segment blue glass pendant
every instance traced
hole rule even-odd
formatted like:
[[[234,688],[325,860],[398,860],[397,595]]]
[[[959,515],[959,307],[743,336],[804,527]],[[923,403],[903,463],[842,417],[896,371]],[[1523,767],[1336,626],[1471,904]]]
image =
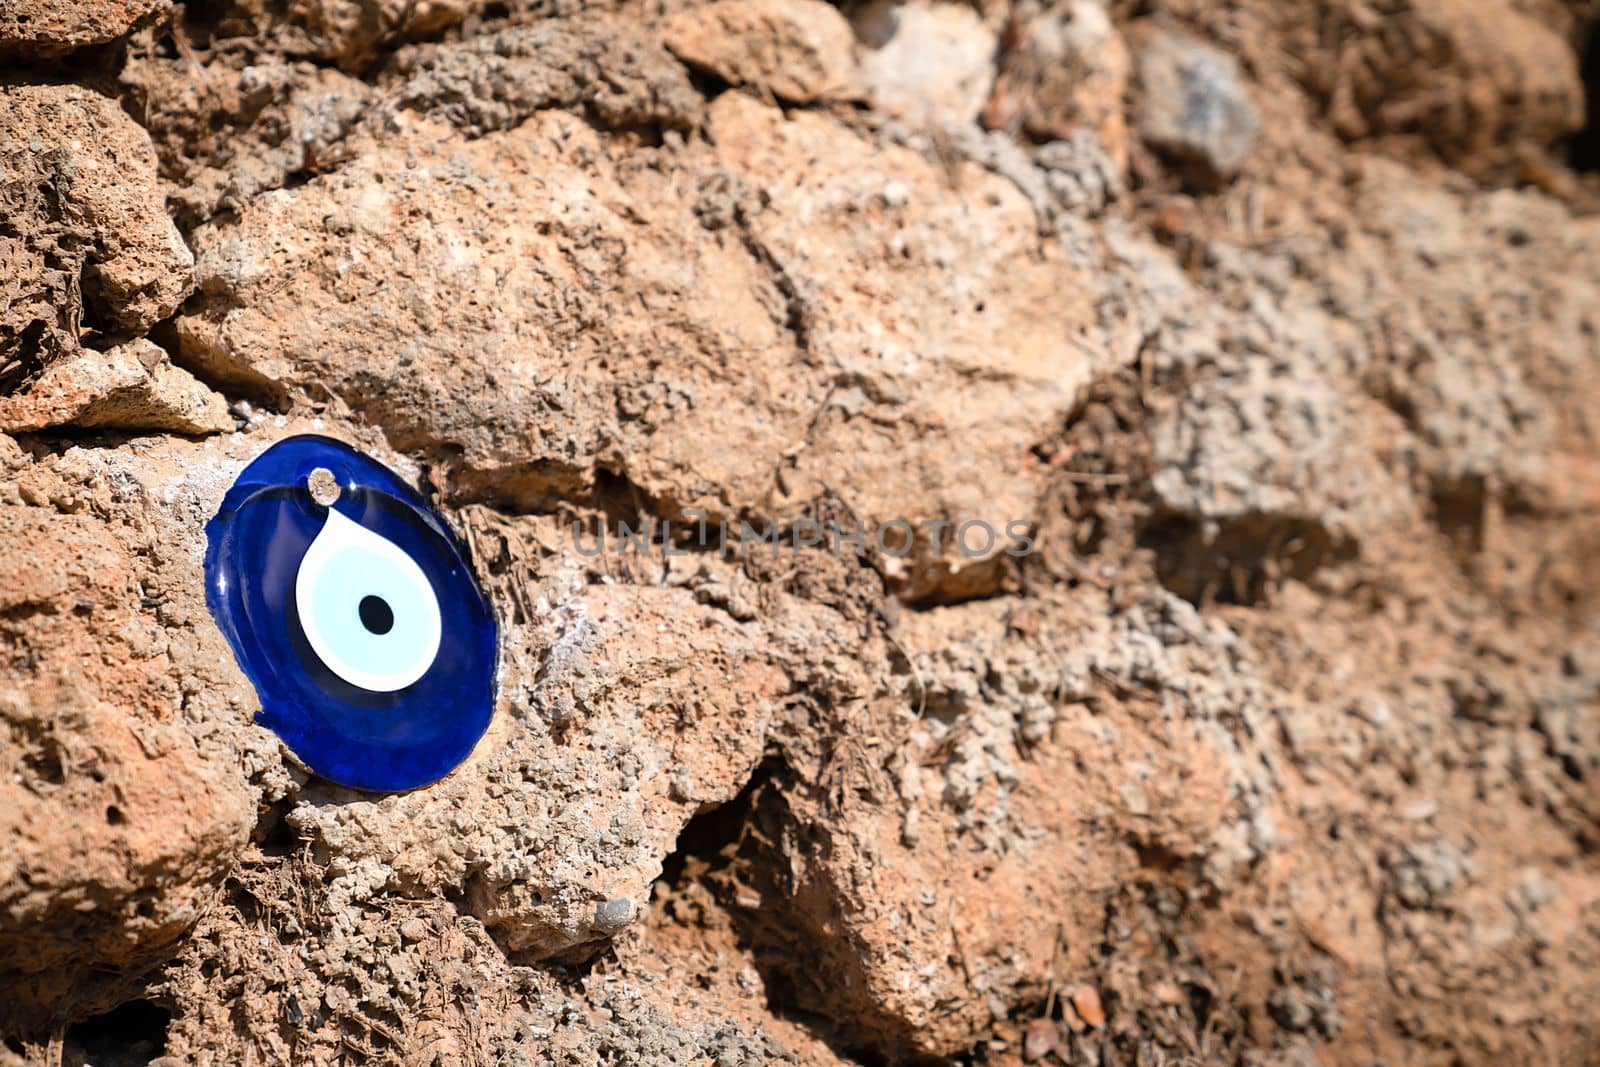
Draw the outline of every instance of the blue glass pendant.
[[[206,528],[207,604],[262,701],[258,721],[273,730],[313,773],[342,785],[370,791],[408,790],[437,781],[464,760],[488,726],[493,707],[498,643],[494,617],[448,528],[422,498],[387,468],[338,441],[310,435],[288,438],[270,447],[241,472]]]

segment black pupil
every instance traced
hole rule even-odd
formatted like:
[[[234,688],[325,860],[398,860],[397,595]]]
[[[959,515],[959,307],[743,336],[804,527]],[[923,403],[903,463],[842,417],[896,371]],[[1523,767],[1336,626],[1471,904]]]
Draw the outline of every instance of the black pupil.
[[[369,595],[362,598],[358,606],[358,613],[363,626],[374,634],[380,635],[388,633],[393,628],[394,616],[391,607],[381,597]]]

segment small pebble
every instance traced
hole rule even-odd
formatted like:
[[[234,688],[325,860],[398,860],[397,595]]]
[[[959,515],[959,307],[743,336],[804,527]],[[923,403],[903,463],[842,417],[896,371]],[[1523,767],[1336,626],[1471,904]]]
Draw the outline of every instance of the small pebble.
[[[634,910],[631,899],[618,897],[606,900],[597,904],[594,922],[595,928],[606,931],[615,931],[626,927],[632,922]]]

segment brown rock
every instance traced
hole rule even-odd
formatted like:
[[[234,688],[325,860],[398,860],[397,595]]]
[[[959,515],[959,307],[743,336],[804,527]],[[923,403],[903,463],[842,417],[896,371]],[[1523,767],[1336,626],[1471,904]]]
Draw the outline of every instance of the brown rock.
[[[856,89],[854,38],[849,24],[834,6],[820,0],[715,0],[710,4],[692,5],[671,16],[663,28],[665,43],[679,58],[730,83],[759,87],[785,100],[801,103],[853,95]]]
[[[9,179],[0,189],[0,210],[15,229],[0,247],[9,265],[5,295],[19,299],[0,318],[0,361],[33,350],[20,339],[26,332],[45,352],[69,350],[81,324],[110,332],[140,333],[172,313],[191,289],[192,257],[165,210],[149,138],[113,101],[75,86],[0,86],[0,164]]]
[[[621,194],[610,175],[594,166],[597,135],[583,121],[550,111],[514,129],[476,139],[402,111],[396,118],[407,135],[297,189],[252,201],[235,226],[197,231],[206,308],[178,321],[183,360],[215,380],[278,396],[325,387],[384,425],[395,446],[412,451],[449,445],[458,450],[461,480],[530,503],[589,484],[598,455],[618,434],[610,393],[618,385],[602,367],[608,352],[631,351],[608,324],[626,324],[616,283],[631,276],[623,261],[629,227],[612,209]],[[400,293],[385,280],[402,274],[419,280]],[[425,214],[437,223],[416,231],[413,220]]]
[[[1130,71],[1129,52],[1105,5],[1097,0],[1063,0],[1054,4],[1021,6],[1015,15],[1014,41],[1001,57],[998,77],[984,114],[985,125],[992,129],[1020,129],[1037,140],[1063,140],[1082,130],[1091,131],[1119,170],[1126,164],[1128,144],[1124,102]]]
[[[48,59],[84,46],[103,43],[117,38],[171,8],[171,0],[13,0],[0,9],[0,57],[11,56],[26,60]]]
[[[1093,1029],[1105,1027],[1106,1017],[1098,990],[1093,985],[1081,984],[1071,991],[1069,998],[1075,1012],[1086,1025]]]
[[[688,129],[703,106],[683,66],[654,40],[641,33],[633,22],[595,14],[575,19],[552,19],[478,35],[458,44],[416,47],[398,57],[394,69],[402,80],[395,91],[395,101],[476,135],[517,125],[540,109],[563,108],[591,113],[608,126]]]
[[[179,693],[169,674],[170,654],[162,627],[140,606],[140,569],[102,520],[38,507],[0,506],[0,536],[9,547],[0,557],[0,646],[11,651],[0,663],[0,841],[0,982],[9,991],[0,1003],[0,1027],[31,1027],[95,1004],[118,974],[133,975],[158,960],[202,912],[253,823],[255,805],[233,760],[202,754],[175,713]]]
[[[1437,152],[1471,170],[1492,168],[1526,148],[1547,146],[1584,125],[1584,96],[1575,51],[1562,36],[1519,5],[1499,0],[1417,0],[1384,15],[1386,33],[1361,39],[1349,65],[1306,62],[1306,78],[1326,98],[1331,116],[1342,135],[1356,137],[1422,132]],[[1351,37],[1351,14],[1334,7],[1313,20],[1319,34],[1291,39],[1325,49]]]
[[[372,115],[375,87],[334,68],[265,54],[231,66],[210,66],[204,79],[190,76],[183,54],[169,56],[158,50],[131,52],[118,80],[139,100],[142,123],[150,132],[161,163],[169,209],[185,232],[225,207],[234,207],[265,191],[282,187],[292,177],[335,167],[347,150],[345,144],[364,116]]]
[[[1211,862],[1224,838],[1248,832],[1252,803],[1231,795],[1227,779],[1249,764],[1254,743],[1219,726],[1246,699],[1258,716],[1253,680],[1227,663],[1227,641],[1177,598],[1151,598],[1115,626],[1068,602],[1039,610],[1023,642],[1007,643],[1005,609],[1000,601],[981,601],[902,616],[897,640],[916,664],[921,712],[914,721],[890,700],[860,712],[844,736],[892,748],[882,756],[871,746],[842,770],[819,766],[816,789],[805,788],[809,754],[801,742],[785,750],[799,777],[756,822],[788,816],[772,866],[785,873],[762,903],[815,959],[805,967],[828,980],[799,986],[804,1007],[840,1011],[857,1039],[902,1057],[942,1057],[971,1046],[992,1023],[991,1005],[1042,996],[1051,975],[1084,966],[1103,913],[1092,903],[1132,873],[1116,838],[1129,833],[1180,862]],[[1185,694],[1180,737],[1142,702],[1060,703],[1089,695],[1080,679],[1146,670],[1157,676],[1209,679]],[[806,660],[834,664],[840,688],[865,693],[882,672],[873,654],[819,620],[815,632],[786,624]],[[1195,646],[1161,646],[1148,637],[1168,625],[1195,637]],[[1007,681],[992,689],[977,680],[984,670]],[[861,663],[859,673],[844,668],[846,655]]]
[[[1049,1018],[1037,1018],[1030,1021],[1024,1030],[1023,1039],[1023,1049],[1024,1059],[1029,1062],[1034,1062],[1042,1059],[1056,1049],[1060,1036],[1060,1024]]]
[[[239,206],[265,191],[280,188],[291,178],[335,170],[373,136],[382,137],[387,116],[398,110],[418,112],[475,137],[516,126],[540,110],[559,108],[586,116],[606,127],[687,130],[704,107],[683,64],[635,22],[593,12],[578,18],[540,18],[524,24],[492,24],[460,40],[403,46],[395,52],[380,75],[366,82],[330,67],[268,54],[228,66],[211,66],[204,82],[190,77],[185,58],[135,52],[120,77],[140,97],[142,113],[157,142],[172,208],[187,228],[212,217],[221,208]]]
[[[163,349],[143,338],[105,352],[86,349],[51,364],[20,393],[0,397],[0,430],[13,433],[60,426],[125,430],[162,430],[184,434],[216,433],[235,428],[224,399],[184,371],[171,365]]]
[[[782,112],[732,93],[711,110],[714,145],[685,160],[707,191],[691,201],[672,174],[605,163],[592,128],[556,112],[475,140],[405,115],[406,137],[292,193],[256,201],[234,226],[197,232],[206,307],[178,322],[184,360],[213,379],[281,395],[328,386],[383,425],[398,448],[455,449],[455,491],[530,504],[589,490],[602,463],[622,472],[676,515],[689,507],[786,526],[828,486],[845,494],[871,539],[878,523],[926,523],[907,558],[885,560],[890,580],[910,598],[969,596],[1000,581],[1007,524],[1030,521],[1041,481],[1028,450],[1055,425],[1097,364],[1132,352],[1128,323],[1094,319],[1092,275],[1038,244],[1034,211],[1009,182],[973,168],[964,172],[980,207],[953,193],[943,172],[909,150],[875,148],[828,117]],[[744,234],[706,240],[702,217],[725,212]],[[398,239],[420,212],[438,220],[415,240]],[[986,521],[996,536],[969,527],[970,554],[956,544],[959,525]],[[403,298],[381,282],[392,275],[419,279]],[[797,165],[824,160],[804,184],[794,183]],[[717,188],[732,189],[728,206],[712,202]],[[897,257],[893,274],[877,270],[886,255]]]
[[[480,0],[289,0],[285,17],[260,0],[244,0],[240,7],[257,10],[264,23],[271,17],[275,23],[270,31],[279,38],[284,51],[335,63],[345,70],[356,71],[372,63],[384,47],[407,39],[424,39],[458,24],[470,13],[487,6]]]
[[[54,265],[24,238],[0,234],[0,388],[11,387],[38,369],[47,355],[71,350],[76,347],[74,310],[79,303],[77,277],[72,271]]]
[[[836,1067],[836,1054],[789,1020],[821,1017],[839,1045],[888,1062],[978,1056],[1015,1064],[1028,1047],[1014,1025],[1059,993],[1059,1058],[1357,1061],[1586,1059],[1593,1047],[1600,668],[1595,592],[1600,228],[1550,195],[1479,187],[1426,158],[1398,167],[1335,140],[1293,80],[1311,69],[1360,79],[1449,66],[1403,0],[1307,5],[1337,31],[1333,43],[1298,55],[1271,31],[1284,4],[1162,0],[1162,16],[1237,50],[1266,121],[1237,187],[1221,197],[1178,197],[1140,155],[1136,195],[1107,212],[1116,182],[1092,127],[1026,147],[1001,130],[929,130],[846,108],[773,108],[758,86],[700,104],[627,5],[584,27],[543,21],[568,0],[512,0],[509,16],[400,53],[370,84],[282,58],[310,4],[234,2],[208,47],[150,60],[149,78],[191,77],[148,113],[175,184],[206,160],[191,218],[234,207],[201,229],[206,287],[184,311],[181,343],[212,380],[252,385],[288,409],[196,443],[165,436],[0,435],[0,501],[38,518],[11,541],[97,553],[59,523],[84,523],[115,545],[137,595],[79,620],[70,569],[34,552],[0,604],[0,676],[25,698],[57,706],[73,751],[123,751],[122,734],[168,713],[185,783],[262,800],[260,835],[229,894],[212,893],[221,864],[112,870],[118,839],[90,836],[91,879],[118,887],[87,920],[44,901],[33,914],[75,936],[86,956],[25,930],[60,974],[143,965],[179,945],[102,952],[138,895],[211,902],[203,923],[141,993],[173,1012],[165,1053],[184,1062],[499,1061],[772,1063]],[[197,597],[203,523],[238,466],[281,434],[317,429],[351,439],[431,491],[464,537],[504,624],[502,698],[484,745],[446,782],[405,796],[353,796],[307,780],[248,720],[254,704]],[[1041,551],[1022,564],[937,551],[841,560],[823,548],[574,559],[565,519],[684,518],[697,506],[734,520],[1029,518]],[[109,806],[88,770],[50,786],[47,757],[0,782],[0,804],[53,787],[83,802],[44,813],[82,821]],[[20,271],[23,319],[53,315],[80,273]],[[27,673],[35,655],[116,711],[79,727],[75,701]],[[1453,121],[1521,103],[1495,93],[1407,99]],[[58,834],[37,849],[51,895],[77,892],[71,844]],[[30,355],[0,368],[8,389],[49,371]],[[607,958],[575,979],[537,960],[590,955]]]
[[[833,488],[870,532],[899,520],[917,526],[914,547],[902,560],[884,552],[879,564],[894,590],[909,599],[963,599],[997,587],[1007,524],[1032,517],[1041,481],[1028,451],[1071,405],[1090,375],[1131,351],[1123,320],[1094,321],[1095,278],[1085,262],[1069,262],[1055,246],[1037,244],[1036,215],[1014,184],[976,167],[958,168],[955,180],[924,158],[903,149],[870,146],[828,117],[807,113],[790,116],[731,94],[714,104],[709,122],[722,160],[767,194],[768,204],[748,220],[749,233],[781,273],[806,359],[828,369],[827,377],[805,372],[806,391],[781,394],[802,400],[778,427],[753,398],[732,409],[686,411],[633,466],[676,481],[692,471],[711,484],[734,485],[782,513]],[[775,459],[770,468],[703,445],[713,428],[726,441],[770,441]],[[998,533],[993,546],[980,528],[961,525],[985,521]],[[774,468],[779,473],[776,495],[760,484]],[[771,381],[797,373],[774,360]]]

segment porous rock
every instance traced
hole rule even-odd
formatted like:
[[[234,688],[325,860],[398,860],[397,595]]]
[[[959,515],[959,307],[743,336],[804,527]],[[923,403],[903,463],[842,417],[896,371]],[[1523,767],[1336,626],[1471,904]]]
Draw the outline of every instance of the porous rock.
[[[183,57],[167,57],[158,50],[133,52],[119,77],[121,84],[139,97],[141,114],[157,151],[169,208],[185,233],[200,220],[302,176],[336,165],[363,117],[370,114],[374,87],[334,68],[275,55],[232,56],[232,64],[211,67],[205,80],[182,76]]]
[[[710,4],[692,5],[670,16],[662,29],[667,46],[684,61],[733,84],[759,87],[782,99],[799,103],[855,95],[854,39],[849,24],[833,5],[817,0],[715,0]]]
[[[144,338],[103,352],[85,349],[50,364],[19,393],[0,397],[0,430],[15,433],[60,426],[140,431],[161,430],[184,434],[207,434],[234,428],[224,399],[185,371],[172,365],[163,349]]]
[[[804,1007],[845,1004],[852,1039],[906,1058],[950,1056],[984,1026],[992,1003],[1014,1003],[1043,993],[1046,975],[1075,968],[1100,916],[1093,904],[1132,874],[1121,840],[1136,839],[1181,863],[1213,868],[1218,884],[1227,884],[1231,865],[1267,854],[1274,844],[1257,824],[1274,791],[1243,722],[1262,721],[1268,700],[1260,682],[1232,651],[1232,637],[1174,598],[1155,596],[1116,621],[1092,618],[1087,601],[1038,607],[1022,640],[1007,640],[1005,608],[978,601],[919,613],[898,635],[919,679],[914,716],[904,713],[904,697],[873,683],[887,673],[882,646],[846,653],[847,634],[829,626],[784,626],[810,658],[831,664],[835,683],[865,704],[848,736],[896,740],[890,753],[863,752],[830,775],[826,753],[801,740],[782,749],[794,775],[753,819],[785,826],[763,868],[794,873],[756,888],[780,920],[761,929],[828,980],[797,983]],[[1114,705],[1099,699],[1096,678],[1152,688],[1154,702]],[[1169,708],[1164,724],[1151,714],[1156,702]],[[1207,676],[1200,688],[1179,679]]]
[[[732,982],[740,949],[727,935],[705,944],[694,968],[664,965],[647,973],[564,979],[559,971],[512,963],[478,922],[439,900],[408,902],[397,912],[382,902],[342,912],[324,901],[321,887],[303,871],[288,875],[258,863],[240,879],[249,892],[267,899],[298,893],[306,903],[283,938],[262,939],[249,894],[214,907],[160,987],[163,995],[186,1006],[165,1035],[167,1056],[157,1066],[195,1061],[245,1062],[260,1049],[282,1062],[335,1061],[351,1053],[351,1030],[370,1035],[361,1044],[392,1044],[368,1023],[375,1013],[408,1020],[402,1029],[382,1025],[404,1049],[423,1049],[443,1062],[469,1062],[479,1056],[565,1067],[591,1067],[624,1051],[631,1062],[657,1067],[679,1064],[833,1066],[839,1062],[801,1026],[765,1019],[760,986],[746,991]],[[244,996],[213,976],[241,958],[267,980]]]
[[[601,466],[620,471],[675,514],[697,508],[717,517],[755,516],[785,530],[827,485],[844,494],[870,538],[881,523],[947,523],[918,530],[914,549],[885,563],[894,584],[913,600],[993,586],[1007,524],[1030,522],[1040,481],[1027,450],[1056,423],[1095,368],[1095,351],[1132,356],[1131,322],[1092,316],[1093,276],[1038,245],[1033,210],[1007,181],[972,168],[964,177],[984,190],[979,207],[951,193],[940,171],[908,150],[874,148],[827,117],[782,112],[732,93],[711,110],[715,144],[690,159],[708,191],[692,199],[651,169],[618,170],[602,159],[591,130],[557,112],[476,140],[416,119],[405,140],[298,189],[259,198],[235,225],[197,233],[207,307],[178,321],[183,359],[214,379],[277,395],[331,386],[355,409],[372,413],[400,448],[455,448],[455,492],[537,503],[559,493],[590,492]],[[716,189],[730,190],[732,232],[707,241],[702,223]],[[393,237],[418,211],[438,220],[418,242]],[[380,283],[391,270],[420,281],[404,300]],[[997,536],[967,531],[972,554],[955,545],[958,525],[984,520]],[[662,364],[661,352],[720,352],[715,360]],[[888,251],[903,264],[893,276],[865,272]],[[731,375],[718,370],[737,354],[762,372]],[[829,161],[803,184],[794,181],[799,160]],[[816,217],[850,218],[849,226],[819,230]],[[1004,292],[986,295],[987,279],[1005,275]],[[915,432],[893,413],[920,410]],[[881,172],[850,164],[863,156],[881,162]],[[637,206],[625,217],[613,208],[626,196]],[[1081,342],[1082,330],[1105,338],[1105,347]]]
[[[594,114],[604,125],[616,127],[653,126],[686,130],[702,106],[683,66],[630,22],[597,15],[576,19],[551,19],[473,37],[458,45],[417,47],[397,57],[393,73],[401,80],[395,94],[399,103],[451,124],[473,135],[510,128],[542,108],[566,108]]]
[[[170,10],[170,0],[10,0],[0,12],[0,57],[13,57],[29,60],[49,59],[82,47],[111,41],[127,33],[136,26]]]
[[[10,268],[4,283],[8,307],[0,324],[0,360],[20,354],[26,341],[48,353],[70,350],[81,327],[138,334],[172,313],[191,289],[193,257],[166,213],[149,137],[111,100],[77,86],[13,85],[0,88],[0,208],[13,223],[2,248]]]
[[[548,80],[510,39],[562,4],[538,4],[397,56],[372,87],[270,58],[246,78],[242,55],[292,46],[261,6],[247,48],[200,49],[151,70],[213,75],[225,105],[174,131],[172,107],[150,110],[171,176],[251,126],[217,171],[247,176],[220,217],[206,188],[184,210],[203,226],[206,286],[183,315],[180,360],[236,395],[242,430],[202,441],[89,434],[0,437],[11,506],[86,522],[124,550],[168,650],[178,736],[262,803],[256,837],[221,895],[208,863],[180,891],[212,902],[204,921],[143,993],[171,1012],[168,1057],[229,1062],[361,1059],[838,1063],[797,1015],[868,1059],[1012,1057],[1054,996],[1060,1059],[1362,1059],[1581,1060],[1593,1047],[1597,701],[1595,383],[1600,231],[1570,205],[1533,191],[1480,189],[1425,156],[1395,168],[1335,140],[1282,64],[1266,5],[1163,2],[1161,15],[1238,50],[1266,122],[1242,182],[1214,197],[1177,196],[1138,155],[1137,194],[1108,212],[1117,184],[1093,129],[1029,146],[1004,129],[935,131],[852,108],[774,108],[758,83],[728,93],[712,75],[685,125],[653,95],[655,60],[577,47]],[[254,701],[196,598],[200,530],[230,476],[280,435],[316,428],[352,440],[432,494],[463,539],[504,625],[501,702],[480,748],[445,782],[401,797],[357,796],[309,781],[249,719]],[[920,541],[911,559],[845,557],[821,546],[573,556],[567,520],[752,519],[957,519],[990,509],[1038,524],[1033,558],[971,561]],[[1367,75],[1417,27],[1381,6],[1394,36],[1345,24],[1320,2],[1343,47],[1304,53],[1306,68]],[[64,615],[0,615],[18,648]],[[605,78],[613,70],[644,121],[613,121]],[[254,117],[227,97],[258,77],[273,81]],[[460,56],[509,61],[482,80]],[[432,73],[438,93],[391,96]]]
[[[198,529],[186,512],[192,492],[177,487],[204,483],[200,467],[188,476],[172,464],[173,450],[154,462],[93,450],[33,460],[0,435],[0,462],[8,475],[0,499],[0,530],[10,548],[0,557],[0,703],[0,952],[0,983],[9,991],[0,1007],[0,1026],[31,1031],[126,996],[125,984],[162,959],[208,905],[254,825],[258,791],[248,783],[265,747],[237,706],[246,689],[200,604]],[[195,447],[177,444],[179,463],[198,460]],[[114,507],[125,521],[105,521]]]

